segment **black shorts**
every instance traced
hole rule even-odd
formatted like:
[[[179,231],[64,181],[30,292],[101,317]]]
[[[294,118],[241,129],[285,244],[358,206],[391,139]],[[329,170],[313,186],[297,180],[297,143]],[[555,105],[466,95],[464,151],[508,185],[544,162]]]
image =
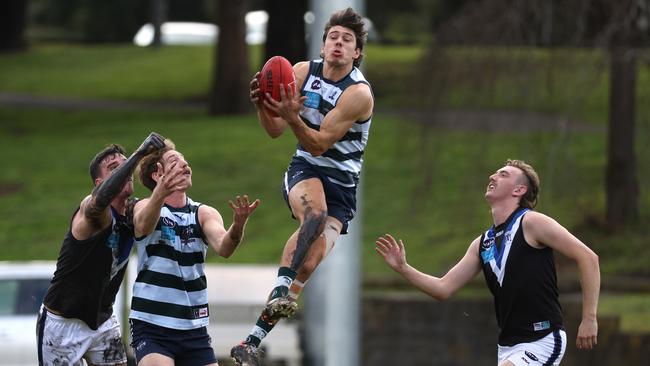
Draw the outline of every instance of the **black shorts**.
[[[356,192],[358,181],[358,177],[353,177],[354,186],[348,187],[332,182],[330,179],[320,167],[311,164],[299,157],[294,156],[284,176],[282,187],[283,195],[287,204],[291,210],[288,197],[289,192],[298,182],[311,178],[319,178],[323,185],[327,208],[328,216],[334,217],[343,224],[341,234],[347,234],[348,224],[354,218],[356,211]]]
[[[148,354],[155,353],[161,354],[174,359],[176,366],[190,366],[206,365],[218,362],[211,346],[211,339],[207,332],[206,327],[187,330],[179,330],[162,327],[146,322],[134,319],[130,319],[132,342],[132,346],[134,350],[136,359],[136,363]]]

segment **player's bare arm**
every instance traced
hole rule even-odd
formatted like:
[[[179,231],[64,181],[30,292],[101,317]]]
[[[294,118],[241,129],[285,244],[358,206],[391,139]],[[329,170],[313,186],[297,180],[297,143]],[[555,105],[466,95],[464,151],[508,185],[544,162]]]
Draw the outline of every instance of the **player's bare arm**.
[[[583,302],[581,323],[578,330],[576,345],[578,349],[592,349],[597,343],[597,309],[600,287],[600,273],[598,256],[588,247],[561,225],[551,218],[538,212],[528,212],[523,220],[525,239],[529,244],[540,247],[547,246],[576,261],[580,274]]]
[[[136,203],[133,210],[133,219],[135,236],[139,237],[150,234],[154,231],[160,215],[160,211],[164,204],[166,198],[175,191],[182,191],[188,188],[187,182],[183,175],[185,169],[179,164],[174,163],[170,165],[167,172],[164,171],[162,165],[158,162],[158,170],[154,173],[157,183],[150,197],[143,199]]]
[[[355,122],[371,118],[374,102],[369,87],[361,83],[347,88],[340,97],[335,108],[326,115],[318,131],[307,126],[302,120],[298,114],[306,97],[301,97],[298,93],[294,93],[290,88],[281,91],[281,101],[265,100],[265,104],[282,118],[286,120],[303,148],[316,157],[326,151],[348,131]]]
[[[250,203],[247,195],[242,196],[237,196],[235,202],[229,201],[229,205],[233,210],[233,222],[228,230],[225,229],[223,219],[217,210],[209,206],[204,205],[200,206],[198,213],[200,222],[204,232],[207,241],[217,254],[225,258],[230,257],[234,252],[243,239],[245,227],[248,219],[259,205],[261,200],[257,199],[252,203]]]
[[[480,272],[481,268],[478,252],[478,247],[480,240],[479,236],[472,242],[463,258],[449,271],[441,278],[429,275],[418,270],[411,266],[407,263],[405,249],[402,240],[397,241],[392,235],[387,234],[377,239],[375,249],[384,259],[388,265],[421,291],[436,299],[441,301],[449,298],[461,288],[474,278]]]

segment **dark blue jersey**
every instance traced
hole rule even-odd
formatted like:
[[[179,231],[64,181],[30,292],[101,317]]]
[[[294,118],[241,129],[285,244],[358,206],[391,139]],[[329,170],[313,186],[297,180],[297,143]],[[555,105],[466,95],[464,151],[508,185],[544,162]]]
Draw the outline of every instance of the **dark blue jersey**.
[[[556,329],[563,329],[562,310],[560,305],[553,251],[550,247],[534,248],[525,241],[522,222],[527,209],[519,209],[514,211],[503,224],[489,229],[481,237],[481,243],[479,251],[484,275],[488,286],[494,297],[496,316],[500,331],[498,344],[504,346],[510,346],[520,343],[533,341],[542,338]]]

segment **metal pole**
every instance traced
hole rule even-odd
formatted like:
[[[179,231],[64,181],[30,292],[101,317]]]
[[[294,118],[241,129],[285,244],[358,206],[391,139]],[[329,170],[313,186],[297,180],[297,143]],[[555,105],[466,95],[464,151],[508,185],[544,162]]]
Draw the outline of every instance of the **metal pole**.
[[[360,253],[362,208],[362,185],[360,181],[357,193],[357,216],[350,224],[347,233],[338,239],[333,250],[318,267],[305,289],[305,338],[307,351],[306,366],[360,366],[360,351],[361,257]],[[350,7],[363,14],[363,0],[340,0],[328,1],[310,0],[310,8],[314,15],[314,21],[309,29],[309,59],[319,59],[324,27],[332,12]]]

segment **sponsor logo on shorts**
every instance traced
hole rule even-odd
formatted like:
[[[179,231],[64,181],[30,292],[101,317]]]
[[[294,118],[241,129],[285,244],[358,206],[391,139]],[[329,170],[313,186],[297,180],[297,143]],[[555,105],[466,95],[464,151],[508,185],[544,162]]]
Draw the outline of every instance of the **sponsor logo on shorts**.
[[[526,350],[525,352],[524,350],[525,355],[529,358],[534,361],[538,361],[538,358],[531,352]]]
[[[147,344],[147,342],[146,341],[142,341],[138,343],[135,348],[138,351],[142,351],[142,350]]]

